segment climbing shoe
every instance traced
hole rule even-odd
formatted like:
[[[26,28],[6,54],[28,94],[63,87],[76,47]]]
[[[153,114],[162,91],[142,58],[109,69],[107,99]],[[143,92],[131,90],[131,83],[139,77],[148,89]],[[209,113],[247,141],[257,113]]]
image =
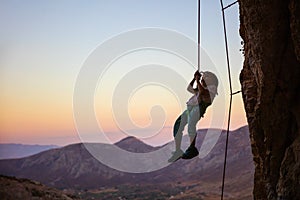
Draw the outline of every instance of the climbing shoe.
[[[184,159],[191,159],[199,155],[199,153],[196,147],[192,146],[190,146],[184,153],[181,158]]]
[[[173,154],[171,158],[169,159],[168,160],[169,163],[174,162],[181,158],[184,153],[181,149],[179,150],[177,150],[171,153]]]

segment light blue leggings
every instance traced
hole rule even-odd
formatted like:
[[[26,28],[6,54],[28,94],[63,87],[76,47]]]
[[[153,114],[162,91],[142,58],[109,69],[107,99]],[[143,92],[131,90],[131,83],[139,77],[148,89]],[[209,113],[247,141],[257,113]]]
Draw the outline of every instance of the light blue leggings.
[[[197,123],[204,114],[207,108],[210,104],[208,103],[201,103],[201,104],[194,106],[187,106],[187,109],[179,116],[175,122],[173,130],[173,135],[174,137],[178,137],[179,136],[181,140],[181,138],[183,134],[184,127],[188,124],[188,134],[190,137],[194,137],[196,134],[196,125]]]

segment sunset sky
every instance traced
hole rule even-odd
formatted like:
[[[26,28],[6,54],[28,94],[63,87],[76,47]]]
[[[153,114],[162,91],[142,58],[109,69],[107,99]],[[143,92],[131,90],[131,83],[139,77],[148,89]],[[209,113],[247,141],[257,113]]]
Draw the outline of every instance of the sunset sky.
[[[73,109],[73,94],[77,78],[83,65],[95,49],[108,40],[129,31],[146,28],[157,28],[178,33],[197,42],[197,0],[125,0],[74,0],[53,1],[47,0],[40,1],[36,0],[19,1],[15,0],[1,0],[0,5],[0,107],[1,111],[0,120],[0,143],[49,144],[64,145],[79,142],[81,138],[77,132]],[[182,72],[182,76],[188,83],[193,75],[193,70],[184,61],[165,52],[149,50],[144,50],[131,53],[114,61],[103,77],[99,78],[95,93],[95,115],[102,129],[113,142],[129,135],[133,135],[142,139],[146,142],[155,145],[163,144],[172,139],[172,126],[178,115],[183,111],[185,102],[191,96],[185,91],[186,85],[181,85],[177,88],[182,88],[180,94],[174,92],[170,85],[163,85],[154,81],[147,85],[136,85],[128,96],[115,100],[120,96],[113,96],[114,89],[120,87],[122,92],[126,91],[127,84],[120,84],[123,77],[129,73],[132,66],[157,65],[167,66],[172,70]],[[226,128],[229,94],[223,32],[219,0],[201,0],[201,46],[213,63],[215,67],[204,66],[204,70],[210,70],[217,74],[220,82],[219,95],[212,106],[208,110],[205,117],[198,124],[198,128]],[[233,5],[226,13],[232,71],[233,91],[240,91],[239,76],[242,67],[243,57],[241,51],[241,39],[238,32],[239,26],[238,5]],[[246,124],[245,114],[240,93],[233,97],[233,105],[231,129],[235,129]],[[172,81],[173,76],[158,69],[157,73],[140,74],[142,78],[147,76],[149,83],[157,74],[165,75],[166,79]],[[124,113],[118,108],[122,100],[127,106]],[[148,127],[154,121],[160,127]],[[128,124],[128,115],[132,121],[133,126]],[[85,119],[83,123],[89,126],[89,119]],[[233,1],[224,0],[224,5],[228,4]],[[98,130],[89,130],[93,132]]]

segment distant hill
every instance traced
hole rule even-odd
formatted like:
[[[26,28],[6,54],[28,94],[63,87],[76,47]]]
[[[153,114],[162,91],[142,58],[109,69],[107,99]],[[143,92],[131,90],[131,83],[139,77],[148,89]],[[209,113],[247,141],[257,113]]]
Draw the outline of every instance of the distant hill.
[[[0,161],[0,174],[33,179],[57,188],[90,189],[113,187],[112,188],[122,185],[127,185],[130,189],[133,186],[148,186],[149,188],[160,185],[162,190],[166,184],[169,192],[170,188],[182,187],[181,190],[185,191],[188,200],[191,196],[199,196],[204,189],[211,194],[219,194],[221,185],[224,156],[224,151],[226,136],[225,131],[223,131],[217,143],[209,154],[204,159],[180,160],[164,168],[154,172],[138,174],[121,172],[110,168],[104,165],[94,158],[85,148],[83,144],[75,144],[60,148],[49,150],[29,157],[18,159],[9,159]],[[248,127],[244,127],[230,132],[227,164],[226,173],[226,181],[225,194],[240,199],[251,199],[252,192],[254,167],[252,159],[250,144]],[[160,147],[152,147],[143,143],[135,138],[131,137],[125,139],[115,144],[118,146],[129,151],[138,152],[148,152],[153,151]],[[200,130],[196,146],[200,147],[205,135],[206,130]],[[177,192],[172,195],[175,199]],[[91,144],[94,145],[105,145],[103,144]]]
[[[144,143],[136,138],[131,136],[126,138],[125,138],[114,144],[119,147],[121,147],[120,148],[130,152],[139,153],[145,153],[153,151],[159,148],[160,147],[153,147]]]
[[[39,153],[43,151],[55,148],[58,148],[58,146],[54,145],[33,145],[15,144],[0,144],[0,159],[19,158],[25,157]]]
[[[0,176],[0,192],[1,200],[18,200],[33,199],[54,200],[74,200],[79,199],[79,198],[73,195],[68,194],[64,193],[63,192],[53,188],[50,188],[38,182],[26,179],[18,179],[14,177]]]

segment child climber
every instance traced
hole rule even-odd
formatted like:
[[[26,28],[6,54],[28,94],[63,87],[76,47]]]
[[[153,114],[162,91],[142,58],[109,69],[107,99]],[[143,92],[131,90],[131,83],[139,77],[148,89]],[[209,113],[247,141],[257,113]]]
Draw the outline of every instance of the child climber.
[[[195,71],[193,80],[188,84],[187,90],[194,95],[188,100],[187,105],[187,109],[179,116],[174,125],[173,132],[175,143],[176,150],[172,153],[172,157],[167,162],[174,162],[180,158],[185,159],[190,159],[197,156],[199,153],[195,146],[196,138],[196,125],[202,116],[203,117],[207,107],[211,105],[214,99],[217,94],[218,80],[216,76],[211,72],[205,71],[207,72],[203,72]],[[187,125],[188,123],[188,134],[190,138],[190,145],[184,153],[181,149],[181,144],[184,127]],[[193,88],[195,81],[197,86],[198,87]]]

